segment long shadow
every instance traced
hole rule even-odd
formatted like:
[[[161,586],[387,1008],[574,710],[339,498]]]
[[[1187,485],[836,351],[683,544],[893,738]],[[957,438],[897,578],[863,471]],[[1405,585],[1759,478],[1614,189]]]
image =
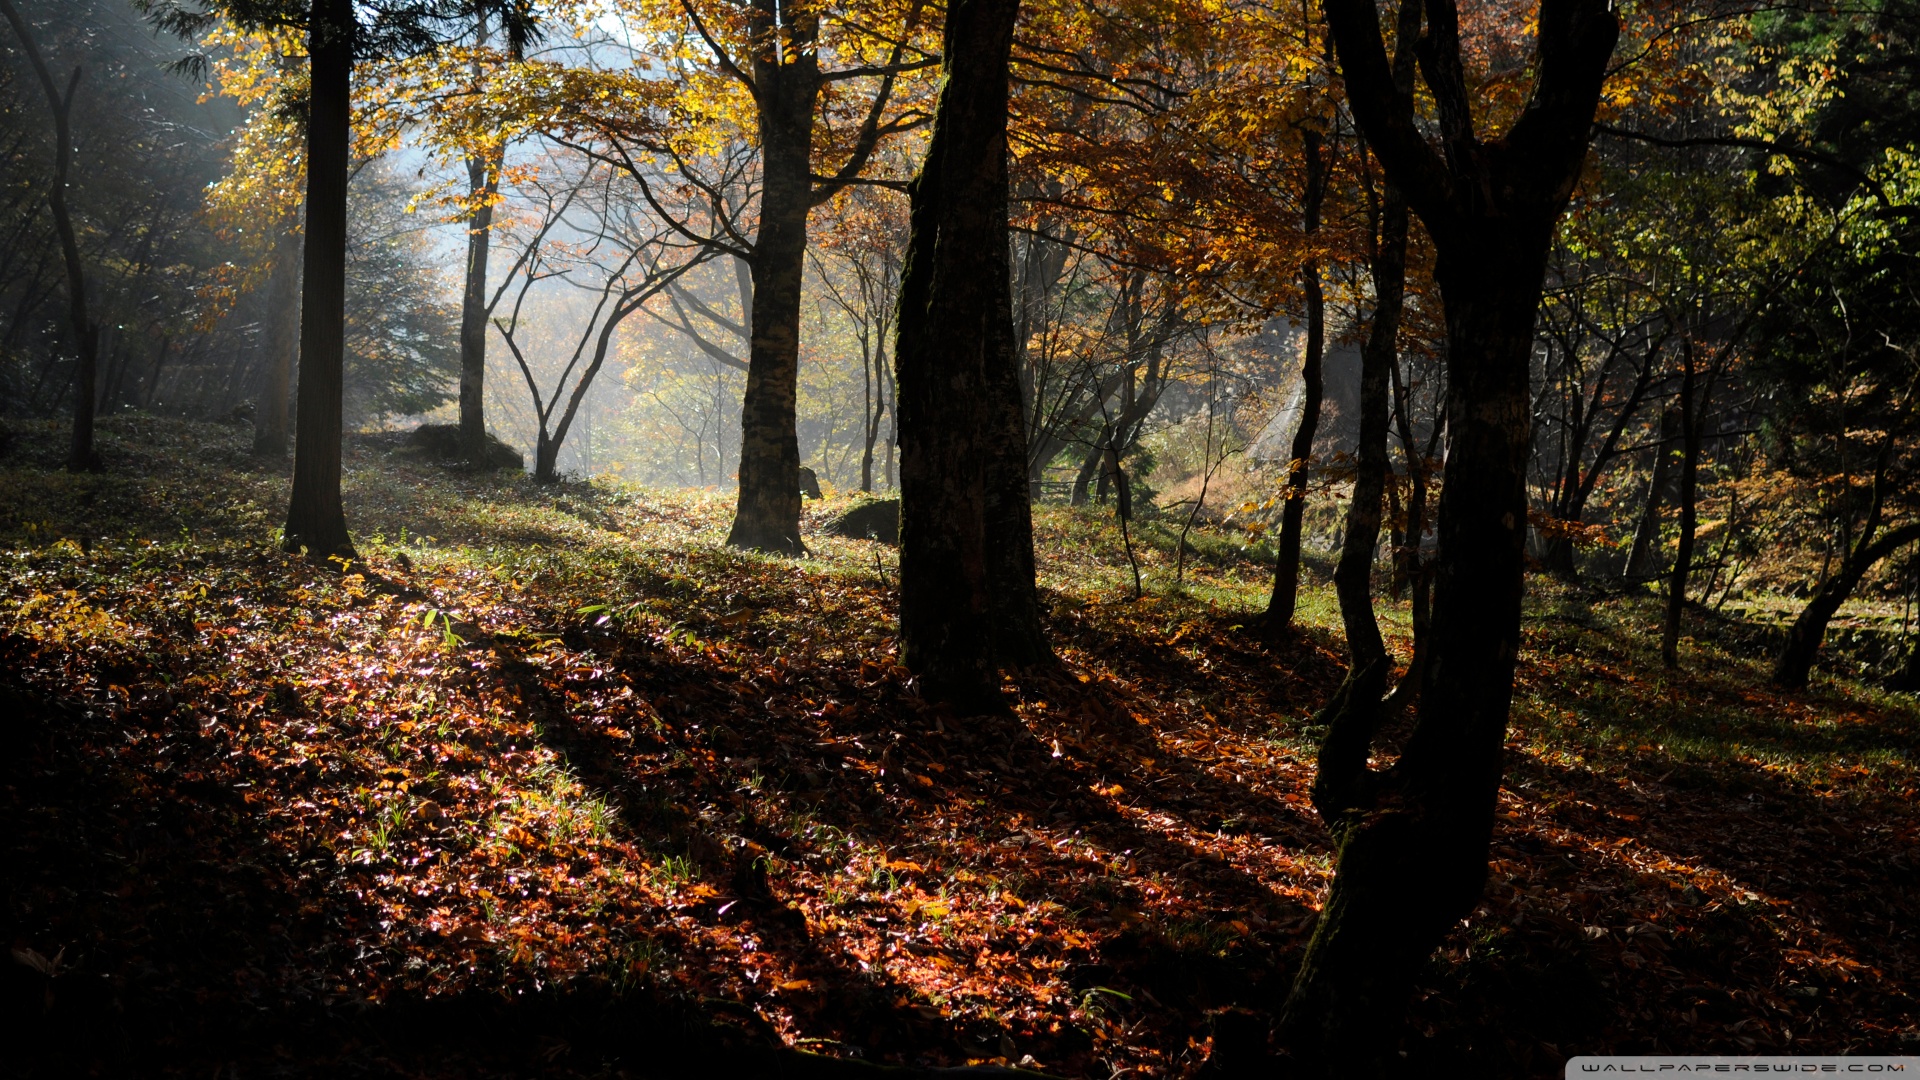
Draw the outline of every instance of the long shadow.
[[[1162,876],[1168,888],[1188,900],[1204,900],[1219,927],[1233,921],[1243,938],[1222,949],[1218,927],[1163,928],[1137,916],[1144,899],[1132,886],[1089,870],[1085,856],[1042,855],[1033,898],[1057,901],[1096,939],[1091,946],[1038,945],[1057,952],[1076,991],[1143,989],[1182,1036],[1205,1031],[1204,1010],[1228,1003],[1272,1005],[1311,913],[1220,857],[1135,824],[1114,807],[1116,795],[1138,811],[1182,820],[1192,831],[1271,837],[1292,848],[1322,848],[1325,838],[1306,811],[1213,776],[1205,767],[1160,749],[1131,714],[1161,707],[1134,694],[1091,690],[1063,677],[1027,679],[1022,692],[1049,698],[1052,713],[1078,715],[1071,758],[1012,716],[956,718],[926,707],[888,678],[843,666],[769,676],[750,655],[723,671],[677,661],[652,642],[575,625],[566,628],[569,647],[592,654],[652,700],[673,731],[647,750],[693,745],[715,751],[721,769],[634,770],[632,745],[616,745],[547,689],[536,671],[511,657],[500,669],[541,722],[545,738],[586,783],[615,797],[627,829],[655,851],[686,854],[721,889],[701,915],[752,924],[761,950],[777,952],[826,995],[813,1014],[820,1036],[882,1055],[938,1050],[951,1057],[977,1056],[1009,1033],[932,1020],[905,999],[898,981],[806,937],[805,924],[754,867],[754,849],[788,860],[810,855],[808,842],[777,823],[758,820],[739,786],[750,773],[817,821],[889,851],[925,842],[927,817],[992,834],[975,852],[973,865],[992,872],[1031,861],[1042,835],[1074,830],[1082,848]],[[1212,693],[1221,675],[1214,660],[1154,649],[1149,677],[1173,683],[1170,692]],[[1045,1061],[1073,1061],[1086,1050],[1082,1033],[1022,1031],[1019,1042]],[[1257,642],[1231,650],[1237,677],[1270,692],[1272,655]],[[732,601],[751,607],[792,601],[790,588],[771,587],[731,594]],[[1163,762],[1149,779],[1131,782],[1129,755],[1145,748]],[[726,621],[687,611],[681,623],[701,633],[726,633]],[[639,574],[625,586],[642,595],[673,587],[665,576]],[[1115,649],[1124,636],[1097,642],[1085,633],[1080,644]],[[764,646],[755,631],[743,628],[733,639]]]
[[[273,766],[232,751],[231,716],[203,718],[175,710],[166,695],[148,695],[118,706],[84,673],[58,697],[46,697],[23,682],[42,660],[30,641],[0,636],[0,730],[11,752],[0,762],[0,819],[13,872],[0,885],[1,930],[12,943],[15,961],[0,970],[0,1005],[24,1034],[8,1047],[7,1075],[21,1077],[208,1075],[319,1077],[394,1075],[437,1077],[622,1075],[652,1077],[728,1075],[815,1078],[948,1075],[949,1070],[881,1068],[788,1051],[750,1016],[590,980],[560,988],[508,994],[480,991],[429,999],[403,989],[371,1003],[354,987],[311,977],[330,957],[379,951],[378,912],[333,884],[370,875],[336,864],[325,844],[293,845],[270,822],[271,808],[253,793],[270,789],[279,770],[319,766]],[[127,680],[130,666],[100,676]]]

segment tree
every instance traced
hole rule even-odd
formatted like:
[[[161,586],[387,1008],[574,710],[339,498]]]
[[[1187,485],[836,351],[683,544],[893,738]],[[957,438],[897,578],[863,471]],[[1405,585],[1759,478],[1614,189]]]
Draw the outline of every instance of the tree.
[[[64,93],[59,90],[29,28],[9,0],[0,0],[0,10],[22,45],[46,95],[53,122],[55,165],[46,198],[54,222],[66,271],[69,317],[74,346],[79,355],[78,385],[74,398],[74,420],[67,468],[75,473],[98,469],[99,461],[93,444],[94,414],[96,406],[99,332],[88,312],[86,277],[67,200],[68,176],[74,150],[70,119],[74,97],[84,71],[76,65]]]
[[[536,432],[534,479],[546,484],[558,480],[557,458],[573,422],[610,353],[616,331],[630,317],[713,254],[706,245],[688,245],[673,227],[650,216],[640,201],[617,189],[624,174],[581,157],[573,164],[585,167],[568,177],[566,164],[550,165],[548,179],[524,183],[532,210],[514,262],[483,309],[492,311],[518,278],[514,302],[508,314],[493,321],[515,359],[533,401]],[[527,299],[543,282],[590,299],[585,325],[578,334],[548,334],[549,340],[574,341],[558,368],[551,394],[543,394],[533,358],[521,340]],[[549,310],[562,310],[568,305],[554,302]],[[575,239],[554,240],[556,231]]]
[[[1320,260],[1311,258],[1301,270],[1306,312],[1301,378],[1302,390],[1300,419],[1290,446],[1273,590],[1262,622],[1267,631],[1274,634],[1291,626],[1297,599],[1301,539],[1309,470],[1323,396],[1323,357],[1325,342],[1325,304]],[[1319,232],[1327,183],[1321,133],[1309,131],[1304,138],[1305,188],[1302,232],[1309,235]]]
[[[950,5],[943,38],[942,86],[927,157],[911,187],[911,230],[902,281],[896,355],[901,454],[900,632],[903,658],[926,696],[971,709],[999,708],[993,672],[995,656],[1032,648],[1030,640],[997,647],[996,640],[1030,628],[1001,621],[1010,609],[1033,604],[1032,632],[1038,632],[1037,598],[1033,597],[1030,523],[1024,552],[1006,549],[1019,544],[1011,501],[1027,509],[1024,427],[1020,416],[1014,370],[1007,220],[1008,176],[1007,129],[1008,68],[1018,0],[960,0]],[[1018,577],[1024,556],[1025,596],[1021,593]]]
[[[1476,128],[1461,51],[1457,6],[1450,0],[1427,4],[1419,68],[1437,108],[1440,149],[1429,144],[1409,102],[1397,92],[1377,13],[1369,0],[1325,0],[1325,10],[1354,117],[1390,180],[1400,188],[1432,239],[1447,328],[1447,455],[1440,507],[1432,639],[1415,728],[1391,772],[1369,769],[1374,711],[1367,708],[1336,710],[1319,754],[1314,801],[1339,845],[1336,876],[1283,1012],[1282,1027],[1290,1051],[1317,1072],[1330,1071],[1334,1053],[1383,1053],[1390,1044],[1376,1034],[1403,1014],[1416,967],[1478,899],[1484,883],[1520,631],[1533,328],[1552,232],[1578,177],[1619,23],[1603,0],[1544,0],[1537,12],[1537,71],[1530,98],[1503,136],[1484,139]]]
[[[746,389],[743,397],[738,502],[728,544],[775,553],[800,554],[797,412],[799,340],[810,211],[852,184],[870,182],[862,177],[882,140],[925,124],[926,114],[910,103],[902,109],[895,98],[900,77],[939,63],[919,48],[921,3],[823,6],[768,0],[695,4],[653,3],[650,21],[671,44],[675,75],[699,101],[677,111],[672,136],[625,141],[619,124],[603,124],[599,134],[616,145],[608,159],[626,161],[637,180],[654,185],[705,184],[716,207],[727,200],[692,169],[690,145],[723,142],[729,129],[754,142],[758,155],[758,190],[751,225],[727,215],[706,222],[713,253],[735,256],[750,266],[753,287]],[[619,147],[633,146],[670,166],[657,172]],[[873,80],[870,99],[847,92],[847,83]],[[707,55],[704,67],[678,42],[692,38]],[[732,98],[744,93],[746,117],[735,116]],[[695,117],[709,124],[701,131],[686,130]]]

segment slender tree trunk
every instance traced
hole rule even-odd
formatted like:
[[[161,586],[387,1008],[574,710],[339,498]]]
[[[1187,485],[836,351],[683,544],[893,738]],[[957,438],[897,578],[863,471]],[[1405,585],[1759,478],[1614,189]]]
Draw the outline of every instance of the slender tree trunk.
[[[1697,533],[1697,469],[1701,446],[1701,417],[1695,407],[1696,375],[1692,342],[1688,340],[1682,343],[1683,377],[1680,402],[1683,449],[1679,482],[1679,537],[1674,564],[1671,568],[1661,646],[1663,666],[1670,669],[1678,667],[1677,647]]]
[[[308,170],[294,474],[283,541],[287,549],[318,560],[355,557],[341,499],[346,225],[349,163],[353,12],[350,0],[313,0],[309,32],[310,98],[308,121]]]
[[[872,493],[874,450],[877,440],[883,405],[877,406],[874,400],[875,380],[875,370],[880,360],[866,347],[866,338],[863,331],[862,342],[863,408],[861,474],[860,490],[864,493]]]
[[[1773,684],[1786,690],[1806,687],[1828,623],[1871,568],[1899,548],[1920,538],[1920,523],[1910,523],[1885,532],[1869,543],[1870,532],[1864,535],[1852,554],[1844,560],[1838,573],[1828,579],[1789,629],[1787,640],[1770,676]]]
[[[1112,437],[1111,425],[1103,424],[1097,441],[1084,458],[1071,489],[1070,506],[1084,506],[1089,500],[1088,488],[1099,474],[1105,450]],[[1102,482],[1102,497],[1104,500],[1104,482]]]
[[[1381,507],[1388,470],[1387,455],[1390,377],[1398,360],[1397,339],[1404,294],[1404,276],[1409,219],[1405,199],[1389,184],[1380,214],[1380,234],[1372,268],[1375,296],[1372,324],[1362,354],[1355,486],[1349,503],[1343,546],[1333,577],[1346,635],[1351,675],[1387,657],[1372,606],[1371,576],[1381,523]]]
[[[1323,395],[1324,305],[1319,261],[1310,260],[1303,270],[1303,285],[1306,301],[1306,337],[1302,373],[1304,392],[1300,422],[1292,443],[1273,589],[1264,619],[1265,628],[1274,633],[1290,627],[1297,601],[1301,537],[1311,454]],[[1309,236],[1318,233],[1326,181],[1321,152],[1322,136],[1309,130],[1303,138],[1306,167],[1304,230]]]
[[[71,108],[83,71],[76,65],[64,94],[60,92],[29,28],[9,0],[0,0],[0,11],[21,43],[46,95],[53,121],[55,159],[52,181],[47,196],[66,270],[70,326],[78,358],[73,427],[67,467],[70,472],[96,471],[100,463],[94,447],[95,400],[97,395],[98,329],[89,318],[85,274],[66,197],[73,147],[70,123]]]
[[[1673,464],[1685,451],[1672,445],[1678,440],[1682,440],[1681,413],[1671,406],[1663,410],[1659,426],[1659,440],[1655,450],[1655,458],[1641,514],[1635,528],[1623,577],[1631,581],[1652,577],[1655,572],[1652,561],[1658,542],[1661,506],[1671,485]]]
[[[797,556],[806,552],[799,533],[801,505],[798,471],[800,464],[796,425],[799,328],[807,242],[806,227],[813,196],[811,173],[814,110],[820,87],[817,56],[808,50],[782,64],[778,55],[757,55],[752,72],[757,86],[762,172],[760,223],[753,248],[751,334],[748,377],[743,400],[738,502],[728,544],[738,547]]]
[[[902,283],[895,353],[901,457],[900,633],[903,657],[926,696],[976,710],[999,707],[993,665],[994,588],[1003,568],[989,546],[1005,540],[989,509],[1005,479],[994,461],[994,440],[1006,438],[999,353],[1011,350],[1007,228],[1007,73],[1018,0],[957,0],[948,7],[943,49],[944,78],[925,164],[911,188],[911,231]]]
[[[460,340],[459,440],[462,454],[473,467],[485,467],[489,461],[484,410],[484,386],[486,370],[486,346],[489,314],[487,303],[488,265],[494,198],[498,190],[503,150],[467,161],[471,193],[478,203],[469,214],[467,262],[461,317]]]
[[[288,451],[290,396],[300,333],[302,236],[292,221],[285,222],[276,240],[268,291],[269,323],[266,345],[266,375],[255,411],[254,455],[283,459]]]

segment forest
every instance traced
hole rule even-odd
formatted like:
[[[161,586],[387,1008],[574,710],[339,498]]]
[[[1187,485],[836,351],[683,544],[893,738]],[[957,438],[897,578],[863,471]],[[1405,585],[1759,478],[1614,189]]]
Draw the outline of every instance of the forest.
[[[0,999],[18,1027],[4,1071],[31,1077],[1550,1077],[1581,1055],[1920,1055],[1920,41],[1917,0],[0,0],[0,845]]]

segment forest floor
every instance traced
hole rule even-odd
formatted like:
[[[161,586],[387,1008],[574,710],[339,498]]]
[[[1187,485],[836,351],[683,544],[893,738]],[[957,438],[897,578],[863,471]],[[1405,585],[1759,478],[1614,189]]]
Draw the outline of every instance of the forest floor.
[[[36,1032],[8,1049],[9,1065],[51,1076],[682,1076],[712,1046],[795,1046],[829,1057],[915,1065],[1006,1064],[1072,1077],[1187,1076],[1205,1058],[1212,1009],[1277,1010],[1332,872],[1326,837],[1309,805],[1315,710],[1341,677],[1332,592],[1311,584],[1297,634],[1266,644],[1240,625],[1263,604],[1267,573],[1230,534],[1202,531],[1175,590],[1172,528],[1142,527],[1147,597],[1136,601],[1111,518],[1048,507],[1038,513],[1042,584],[1061,667],[1009,681],[1005,717],[960,718],[917,700],[892,650],[894,550],[809,532],[809,559],[761,558],[722,546],[731,500],[722,495],[474,476],[413,459],[389,436],[355,437],[348,457],[348,510],[364,561],[331,573],[275,551],[285,473],[249,460],[246,429],[122,417],[103,425],[104,475],[58,472],[56,429],[25,429],[0,465],[0,714],[7,750],[0,768],[0,929],[11,945],[0,1004]],[[1653,599],[1533,580],[1487,899],[1425,970],[1406,1052],[1410,1066],[1473,1065],[1494,1076],[1554,1076],[1580,1052],[1912,1052],[1920,1048],[1915,702],[1828,674],[1798,695],[1768,690],[1757,627],[1699,614],[1674,675],[1658,666]],[[1381,602],[1390,637],[1405,655],[1405,607]]]

